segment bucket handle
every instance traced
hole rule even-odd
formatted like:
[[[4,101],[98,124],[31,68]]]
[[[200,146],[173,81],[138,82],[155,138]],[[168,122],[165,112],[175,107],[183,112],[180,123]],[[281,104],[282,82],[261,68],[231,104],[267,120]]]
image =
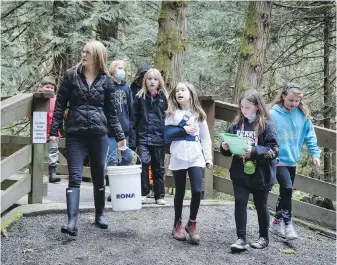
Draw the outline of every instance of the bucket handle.
[[[141,167],[142,165],[142,161],[139,155],[133,150],[128,147],[127,147],[123,150],[119,150],[122,151],[129,150],[133,152],[133,154],[135,154],[139,160],[140,162]]]

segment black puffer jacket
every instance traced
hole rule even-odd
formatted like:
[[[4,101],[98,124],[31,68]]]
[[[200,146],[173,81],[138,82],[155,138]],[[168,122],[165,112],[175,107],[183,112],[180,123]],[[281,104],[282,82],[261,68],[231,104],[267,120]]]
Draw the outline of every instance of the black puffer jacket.
[[[136,96],[134,104],[134,124],[132,134],[129,140],[129,145],[131,149],[135,149],[138,145],[163,146],[165,145],[164,135],[165,125],[165,112],[168,106],[167,100],[165,95],[161,90],[153,99],[149,91],[147,93],[145,98]]]
[[[116,140],[120,141],[126,138],[125,137],[117,117],[114,94],[114,84],[110,77],[107,77],[105,73],[100,73],[89,88],[84,75],[82,72],[82,66],[80,65],[77,67],[71,68],[66,72],[58,93],[50,132],[50,136],[58,136],[58,131],[63,118],[63,114],[69,102],[69,110],[66,122],[66,135],[91,134],[107,134],[108,128],[115,133]]]

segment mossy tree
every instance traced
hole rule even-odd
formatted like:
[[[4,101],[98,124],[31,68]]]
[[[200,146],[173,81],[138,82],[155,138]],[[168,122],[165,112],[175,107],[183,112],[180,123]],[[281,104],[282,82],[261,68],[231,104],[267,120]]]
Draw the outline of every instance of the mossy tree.
[[[267,50],[267,46],[270,27],[270,19],[272,6],[270,2],[258,1],[253,1],[248,3],[248,6],[246,12],[244,30],[239,53],[239,63],[235,83],[233,99],[236,104],[242,91],[251,88],[259,89],[261,84],[265,59],[265,55]]]
[[[172,0],[168,1],[162,1],[160,13],[158,20],[159,25],[156,46],[156,52],[154,60],[154,67],[158,69],[162,74],[169,91],[173,89],[177,83],[183,79],[184,69],[184,65],[188,40],[187,33],[187,11],[188,1],[184,0]]]

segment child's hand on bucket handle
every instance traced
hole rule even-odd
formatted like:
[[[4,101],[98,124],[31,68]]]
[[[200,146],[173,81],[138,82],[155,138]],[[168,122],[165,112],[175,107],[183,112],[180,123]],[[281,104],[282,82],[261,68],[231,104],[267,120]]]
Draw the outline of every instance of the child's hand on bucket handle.
[[[126,148],[126,140],[125,139],[123,140],[118,142],[118,149],[124,151]]]

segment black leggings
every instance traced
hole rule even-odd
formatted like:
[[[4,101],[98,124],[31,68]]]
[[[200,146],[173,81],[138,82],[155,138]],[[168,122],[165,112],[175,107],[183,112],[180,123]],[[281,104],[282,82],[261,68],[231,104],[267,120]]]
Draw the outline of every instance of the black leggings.
[[[183,202],[184,197],[185,193],[186,181],[187,171],[190,179],[192,195],[190,207],[190,220],[196,220],[197,215],[201,199],[202,179],[202,167],[191,167],[191,168],[173,171],[174,180],[175,182],[175,186],[176,190],[174,199],[175,217],[175,224],[177,221],[181,221]]]
[[[234,190],[235,202],[235,220],[236,224],[237,236],[245,239],[246,235],[247,213],[247,205],[250,193],[253,193],[254,205],[255,205],[258,217],[259,231],[260,237],[268,238],[268,231],[269,227],[270,215],[269,210],[267,205],[269,190],[256,190],[241,186],[237,185],[233,185]]]

